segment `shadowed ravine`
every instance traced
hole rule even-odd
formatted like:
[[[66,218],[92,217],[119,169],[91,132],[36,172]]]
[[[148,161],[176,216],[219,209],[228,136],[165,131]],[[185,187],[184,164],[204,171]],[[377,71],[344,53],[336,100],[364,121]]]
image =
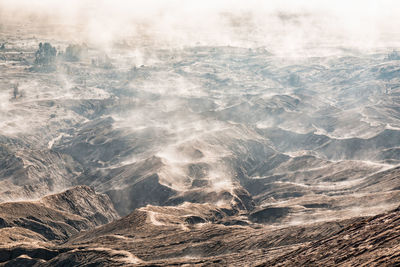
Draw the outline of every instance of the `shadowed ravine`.
[[[400,263],[400,56],[388,48],[365,52],[336,48],[333,54],[299,57],[285,56],[261,47],[202,45],[162,48],[141,39],[136,44],[122,43],[106,49],[92,43],[79,45],[70,39],[52,34],[54,25],[40,33],[35,27],[10,20],[0,26],[0,266],[155,266],[172,265],[219,266],[394,266]]]

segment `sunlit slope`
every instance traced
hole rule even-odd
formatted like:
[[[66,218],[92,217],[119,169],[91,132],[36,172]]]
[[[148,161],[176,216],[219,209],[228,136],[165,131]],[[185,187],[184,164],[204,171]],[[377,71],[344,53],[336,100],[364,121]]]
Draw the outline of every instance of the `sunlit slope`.
[[[35,198],[79,184],[91,185],[98,191],[108,194],[122,216],[146,204],[163,205],[178,205],[186,201],[231,206],[249,210],[271,206],[289,209],[283,222],[291,223],[293,214],[299,220],[311,214],[317,220],[324,220],[326,211],[337,217],[350,216],[361,199],[371,199],[360,207],[363,212],[373,213],[369,206],[393,207],[398,200],[399,186],[397,165],[400,159],[400,120],[398,76],[398,61],[383,54],[356,54],[318,58],[287,58],[274,55],[265,50],[229,47],[195,47],[183,49],[159,50],[144,48],[142,53],[149,59],[136,66],[137,55],[127,54],[127,47],[113,50],[106,57],[102,51],[89,47],[85,57],[77,61],[57,60],[57,70],[45,72],[32,68],[36,45],[27,46],[21,41],[11,41],[2,53],[1,91],[2,185],[1,200]],[[13,98],[12,87],[17,81],[23,97]],[[254,203],[251,207],[242,204],[250,197]],[[99,64],[107,58],[107,66]],[[60,42],[60,49],[68,45]]]

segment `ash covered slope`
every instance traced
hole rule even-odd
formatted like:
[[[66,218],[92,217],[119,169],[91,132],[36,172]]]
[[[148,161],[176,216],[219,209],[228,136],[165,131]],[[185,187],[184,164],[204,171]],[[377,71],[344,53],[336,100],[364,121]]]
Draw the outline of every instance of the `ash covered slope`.
[[[77,215],[87,219],[95,226],[97,226],[111,222],[117,218],[118,216],[111,201],[107,195],[96,193],[93,188],[86,186],[76,186],[61,193],[50,195],[42,198],[40,201],[44,206],[63,212]]]
[[[49,257],[27,255],[49,265],[59,263],[148,264],[182,263],[243,264],[257,258],[257,264],[276,257],[306,243],[324,239],[343,228],[357,216],[377,214],[398,206],[400,200],[399,155],[400,111],[399,60],[387,57],[387,51],[367,54],[347,52],[334,56],[293,59],[274,55],[265,50],[223,46],[197,46],[178,49],[160,49],[122,44],[107,54],[95,47],[87,47],[84,57],[71,60],[59,55],[51,68],[42,69],[35,64],[34,55],[40,40],[5,30],[0,37],[7,40],[6,48],[0,51],[0,186],[1,202],[43,198],[38,202],[3,203],[5,230],[12,237],[6,240],[17,248],[25,246],[14,240],[25,240],[32,244],[39,240],[42,247],[52,250]],[[77,185],[87,185],[108,196],[99,196],[86,186],[77,187],[59,195],[45,196]],[[52,44],[62,51],[67,50],[69,43],[52,39]],[[23,95],[12,96],[17,82]],[[114,222],[116,211],[125,218]],[[102,227],[83,233],[77,233],[106,223]],[[63,246],[54,245],[55,241],[66,242]]]
[[[315,265],[332,266],[395,266],[399,264],[400,260],[400,207],[391,212],[360,220],[354,223],[328,238],[326,238],[302,247],[292,252],[259,266],[311,266]]]
[[[57,241],[66,240],[74,234],[115,220],[118,216],[108,196],[95,193],[93,189],[87,186],[78,186],[61,193],[47,196],[37,201],[6,202],[0,204],[1,231],[11,236],[15,230],[19,235],[21,231],[25,230],[28,235],[34,233],[39,236],[41,241]],[[10,242],[14,239],[10,238],[10,240],[2,240],[2,242]]]
[[[207,266],[212,265],[235,266],[290,266],[323,264],[327,266],[355,265],[378,266],[392,266],[399,262],[399,209],[373,217],[355,218],[348,220],[278,228],[257,225],[237,226],[225,226],[217,222],[222,219],[215,215],[224,213],[217,208],[208,205],[190,204],[179,207],[158,207],[150,206],[142,208],[119,220],[75,237],[61,248],[66,250],[47,262],[43,266],[86,264],[106,264],[110,266],[154,266],[179,265]],[[193,218],[194,214],[207,218],[215,222],[205,224],[199,221],[195,223],[187,218]]]
[[[3,265],[7,262],[12,265],[19,264],[27,266],[37,262],[48,260],[58,254],[58,250],[55,244],[64,242],[72,236],[81,232],[112,221],[119,218],[108,196],[95,193],[92,188],[85,186],[78,186],[61,193],[47,196],[37,201],[32,201],[0,203],[0,261]]]
[[[129,214],[132,210],[147,205],[177,205],[187,201],[199,203],[236,201],[235,191],[247,190],[258,206],[281,205],[282,201],[303,205],[313,205],[312,198],[317,197],[317,204],[332,212],[337,210],[328,207],[341,207],[344,211],[335,216],[351,213],[351,202],[345,205],[334,203],[350,194],[354,204],[366,195],[353,193],[375,174],[396,167],[399,160],[398,148],[399,128],[397,61],[388,59],[384,53],[348,57],[306,58],[295,61],[275,56],[262,49],[249,49],[229,47],[196,47],[179,50],[155,50],[143,48],[144,52],[152,55],[147,64],[140,67],[133,66],[137,59],[126,54],[129,47],[116,51],[108,57],[112,65],[106,68],[90,61],[99,57],[100,51],[89,47],[87,57],[79,61],[59,61],[57,71],[51,72],[28,71],[35,46],[22,46],[19,40],[8,42],[8,49],[3,52],[7,59],[2,64],[3,105],[2,110],[3,126],[1,130],[3,143],[1,157],[3,158],[1,199],[32,198],[80,184],[92,185],[97,191],[108,194],[121,215]],[[388,209],[397,204],[399,192],[396,178],[392,183],[372,185],[373,194],[368,195],[373,206],[389,204]],[[6,88],[12,88],[12,80],[18,80],[26,94],[14,100]],[[16,52],[23,52],[24,63],[11,57]],[[320,209],[310,209],[317,216],[321,216]],[[389,201],[383,200],[389,195]]]

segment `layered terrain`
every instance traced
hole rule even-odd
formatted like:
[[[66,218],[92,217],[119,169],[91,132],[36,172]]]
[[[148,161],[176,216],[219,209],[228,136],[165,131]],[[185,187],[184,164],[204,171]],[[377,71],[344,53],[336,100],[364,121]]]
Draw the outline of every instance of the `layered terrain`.
[[[24,32],[25,26],[16,34],[17,25],[3,25],[0,35],[0,76],[0,264],[8,266],[67,266],[91,264],[107,266],[146,265],[303,265],[394,265],[399,263],[400,145],[400,57],[388,55],[388,50],[366,53],[336,50],[335,54],[317,57],[278,56],[263,48],[247,48],[228,46],[199,46],[166,49],[120,44],[106,51],[95,46],[85,45],[71,46],[70,41],[34,36]],[[37,62],[40,42],[48,42],[59,51],[49,67]]]

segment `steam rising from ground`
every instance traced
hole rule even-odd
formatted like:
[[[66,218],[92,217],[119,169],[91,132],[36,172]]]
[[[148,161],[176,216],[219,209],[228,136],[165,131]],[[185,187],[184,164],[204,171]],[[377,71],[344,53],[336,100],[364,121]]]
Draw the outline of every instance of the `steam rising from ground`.
[[[327,56],[351,52],[367,52],[400,47],[400,24],[395,16],[400,12],[400,5],[392,1],[303,1],[179,1],[56,1],[0,0],[0,42],[9,42],[5,53],[19,53],[32,58],[39,41],[50,41],[60,52],[70,43],[87,43],[91,54],[87,59],[75,63],[61,62],[56,73],[38,73],[25,71],[25,65],[21,66],[21,73],[4,72],[4,89],[0,94],[0,133],[10,135],[37,131],[42,134],[40,144],[47,149],[63,149],[71,145],[73,151],[84,143],[83,151],[93,151],[82,158],[93,165],[94,169],[101,165],[103,171],[119,168],[129,171],[129,165],[141,166],[142,162],[154,156],[157,167],[142,167],[157,173],[160,183],[177,191],[206,189],[219,193],[227,190],[233,195],[238,172],[234,167],[240,162],[252,178],[268,180],[270,175],[280,175],[291,179],[273,180],[269,186],[273,189],[326,192],[351,188],[367,179],[355,178],[392,166],[383,159],[397,160],[396,148],[380,157],[370,151],[378,150],[372,141],[368,150],[359,150],[356,155],[350,153],[368,138],[372,139],[386,128],[400,129],[396,114],[387,107],[392,97],[384,88],[396,91],[390,76],[397,70],[384,59],[387,53],[368,55],[364,53],[355,59]],[[113,66],[105,69],[98,68],[89,60],[104,52],[109,56]],[[331,147],[324,148],[328,141],[321,142],[318,146],[297,146],[307,133],[314,143],[325,139],[336,144],[337,152]],[[124,153],[116,153],[112,160],[103,159],[104,147],[113,148],[119,139]],[[19,99],[11,97],[13,78],[27,94]],[[121,190],[132,184],[125,184],[126,172],[120,180],[112,180],[113,188]],[[13,71],[15,62],[4,60],[0,66]],[[373,156],[380,166],[372,166],[362,161]],[[94,119],[103,125],[92,132]],[[107,115],[112,119],[112,131],[108,131]],[[322,179],[326,172],[333,177],[326,182]],[[318,55],[325,58],[296,58]],[[359,161],[340,163],[354,157]],[[353,143],[351,138],[364,138]],[[264,200],[271,203],[272,195]]]
[[[54,26],[53,33],[77,42],[85,42],[109,49],[118,44],[134,46],[152,45],[159,47],[180,47],[196,45],[226,45],[246,47],[265,47],[270,51],[280,54],[291,55],[313,55],[328,52],[327,48],[336,47],[355,48],[365,50],[377,48],[398,46],[400,42],[400,23],[396,18],[400,11],[400,4],[395,1],[288,1],[230,1],[226,0],[214,1],[186,1],[182,0],[166,1],[131,1],[123,0],[105,1],[85,0],[58,1],[43,0],[39,1],[17,0],[12,1],[0,0],[0,22],[3,28],[8,29],[10,21],[19,24],[34,23],[39,27],[50,24]],[[60,29],[59,24],[66,24],[72,27]]]

